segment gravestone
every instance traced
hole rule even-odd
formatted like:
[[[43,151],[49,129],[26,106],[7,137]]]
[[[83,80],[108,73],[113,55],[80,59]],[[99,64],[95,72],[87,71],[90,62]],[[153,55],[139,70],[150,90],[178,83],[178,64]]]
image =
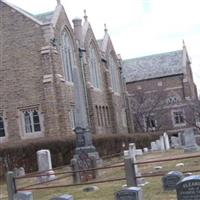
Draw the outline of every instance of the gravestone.
[[[51,198],[51,200],[73,200],[73,196],[71,195],[66,194],[64,195],[63,195],[56,197]]]
[[[151,151],[157,151],[158,149],[156,143],[157,142],[151,142]]]
[[[185,142],[184,135],[181,131],[180,133],[179,131],[178,136],[180,143],[181,146],[185,146]]]
[[[171,139],[171,146],[176,149],[183,147],[181,145],[180,138],[178,137],[172,136]]]
[[[142,149],[135,149],[135,155],[140,156],[138,155],[143,155],[143,153]]]
[[[194,129],[192,128],[188,128],[184,130],[184,141],[185,145],[184,148],[184,152],[194,152],[199,151],[199,147],[196,143],[196,140],[194,134]]]
[[[200,200],[200,176],[198,175],[194,175],[186,177],[179,182],[177,183],[176,188],[177,196],[177,200]]]
[[[176,184],[181,180],[185,177],[184,176],[181,172],[177,171],[171,171],[168,173],[163,177],[162,178],[163,187],[164,191],[175,190],[176,188]]]
[[[42,176],[38,177],[38,181],[40,182],[44,182],[55,179],[54,171],[52,169],[51,157],[50,152],[49,150],[40,150],[38,151],[37,152],[37,158],[38,168],[38,172],[42,174],[45,174],[45,176]]]
[[[22,167],[21,166],[18,170],[18,176],[20,177],[25,176],[25,169]]]
[[[15,195],[15,198],[13,199],[18,200],[33,200],[33,197],[32,192],[26,191],[19,191],[21,192],[17,192]]]
[[[136,151],[135,143],[129,143],[129,152],[131,156],[131,157],[135,157],[135,149]]]
[[[146,146],[144,149],[143,147],[143,152],[146,153],[148,153],[148,148]]]
[[[115,193],[115,200],[143,200],[143,193],[141,188],[139,187],[128,187],[130,188],[125,188]]]
[[[161,149],[161,145],[160,140],[156,140],[156,142],[157,150],[160,151]]]
[[[25,176],[25,171],[23,167],[19,167],[21,168],[14,168],[13,170],[15,178],[16,177],[20,177]]]
[[[85,129],[78,127],[76,129],[75,127],[76,139],[76,146],[75,153],[72,160],[71,161],[71,166],[73,171],[81,171],[83,172],[74,173],[73,178],[74,176],[74,182],[78,183],[81,182],[90,180],[96,178],[97,174],[97,170],[85,171],[82,170],[86,170],[102,166],[102,161],[99,156],[98,152],[97,152],[95,147],[93,146],[92,141],[91,135],[88,129]]]
[[[160,136],[160,149],[161,151],[165,151],[164,137],[162,136]]]
[[[170,149],[169,137],[167,133],[165,132],[163,135],[164,139],[165,149],[168,150]]]
[[[140,149],[135,149],[135,145],[134,143],[130,143],[129,146],[129,151],[128,153],[129,155],[132,159],[133,163],[136,163],[136,155],[141,155],[144,153],[142,152],[138,152],[136,151]],[[145,184],[145,179],[143,178],[137,178],[137,185],[140,185]],[[141,174],[138,169],[138,167],[136,164],[134,165],[135,169],[136,176],[141,176]]]

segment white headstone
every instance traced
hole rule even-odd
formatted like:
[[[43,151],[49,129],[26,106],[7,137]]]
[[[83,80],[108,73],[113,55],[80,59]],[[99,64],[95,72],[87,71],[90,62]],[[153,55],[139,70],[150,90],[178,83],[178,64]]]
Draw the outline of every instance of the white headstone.
[[[151,142],[151,151],[157,151],[158,149],[156,143],[157,142]]]
[[[136,149],[135,152],[136,155],[143,155],[143,153],[142,149]]]
[[[136,147],[135,149],[135,143],[130,143],[129,146],[129,153],[131,157],[134,157],[135,155],[135,151]]]
[[[161,151],[159,150],[161,150],[161,145],[160,140],[156,140],[157,150]]]
[[[163,135],[164,139],[165,149],[168,150],[170,149],[169,137],[167,133],[165,131]]]
[[[187,128],[186,130],[185,128],[184,135],[184,144],[185,142],[184,151],[187,152],[192,152],[197,151],[199,150],[199,146],[196,144],[196,140],[194,134],[194,129],[192,128]]]
[[[51,200],[73,200],[73,196],[71,195],[66,194],[64,195],[63,195],[56,197],[51,198]]]
[[[18,200],[33,200],[33,197],[32,192],[26,191],[20,191],[15,194],[15,198],[13,199]]]
[[[43,182],[55,179],[54,171],[52,169],[52,165],[50,151],[48,150],[41,150],[37,151],[37,158],[38,168],[38,172],[42,174],[47,174],[44,176],[39,177],[39,182]]]
[[[143,147],[143,152],[146,153],[148,153],[148,148],[146,146],[144,149]]]
[[[164,138],[163,136],[160,136],[160,149],[161,151],[165,151]]]
[[[177,148],[181,148],[180,139],[178,137],[172,136],[171,139],[172,147],[176,149]]]

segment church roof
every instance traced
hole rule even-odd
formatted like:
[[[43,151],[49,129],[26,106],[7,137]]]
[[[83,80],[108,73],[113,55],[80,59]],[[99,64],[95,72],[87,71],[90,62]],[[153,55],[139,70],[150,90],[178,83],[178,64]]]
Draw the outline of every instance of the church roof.
[[[179,74],[183,73],[183,50],[180,50],[176,51],[158,54],[142,57],[132,59],[124,60],[122,63],[123,72],[126,78],[126,82],[131,82],[149,79],[162,77]]]
[[[54,11],[50,11],[50,12],[43,13],[36,15],[34,15],[35,18],[44,23],[48,23],[52,21],[51,20],[54,14]]]
[[[8,2],[5,0],[0,0],[4,3],[12,8],[16,10],[27,17],[28,17],[34,21],[42,25],[42,24],[51,22],[51,20],[54,14],[54,11],[43,13],[35,15],[31,13],[30,13],[23,9],[13,4]]]

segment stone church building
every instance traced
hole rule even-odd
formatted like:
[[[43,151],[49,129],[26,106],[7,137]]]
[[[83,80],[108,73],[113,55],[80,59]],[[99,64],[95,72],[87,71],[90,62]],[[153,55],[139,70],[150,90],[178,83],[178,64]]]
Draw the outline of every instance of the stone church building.
[[[63,7],[59,1],[54,11],[37,15],[31,14],[3,0],[0,0],[0,141],[14,141],[39,137],[45,137],[65,135],[74,133],[73,129],[77,126],[85,128],[89,127],[93,134],[128,133],[127,118],[126,88],[122,78],[121,67],[122,62],[120,56],[116,54],[110,37],[105,26],[105,34],[101,40],[96,39],[85,12],[84,23],[80,18],[73,19],[73,28],[71,25]]]
[[[123,69],[126,79],[126,83],[129,96],[129,102],[132,115],[131,116],[134,123],[136,132],[148,132],[160,130],[171,132],[181,132],[187,127],[195,127],[199,121],[199,104],[196,86],[193,79],[191,68],[191,63],[184,43],[182,50],[158,54],[126,60],[123,61]]]

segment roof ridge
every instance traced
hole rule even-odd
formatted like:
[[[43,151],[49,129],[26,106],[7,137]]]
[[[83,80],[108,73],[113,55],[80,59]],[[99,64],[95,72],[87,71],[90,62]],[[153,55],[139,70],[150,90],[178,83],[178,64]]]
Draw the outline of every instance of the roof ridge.
[[[181,49],[179,50],[172,51],[160,53],[150,54],[152,55],[141,56],[133,58],[124,59],[123,61],[127,61],[132,60],[144,58],[155,56],[163,55],[171,53],[180,52],[184,50]]]
[[[43,13],[33,14],[31,15],[38,17],[39,16],[46,15],[54,13],[54,10],[50,11],[48,11]]]

